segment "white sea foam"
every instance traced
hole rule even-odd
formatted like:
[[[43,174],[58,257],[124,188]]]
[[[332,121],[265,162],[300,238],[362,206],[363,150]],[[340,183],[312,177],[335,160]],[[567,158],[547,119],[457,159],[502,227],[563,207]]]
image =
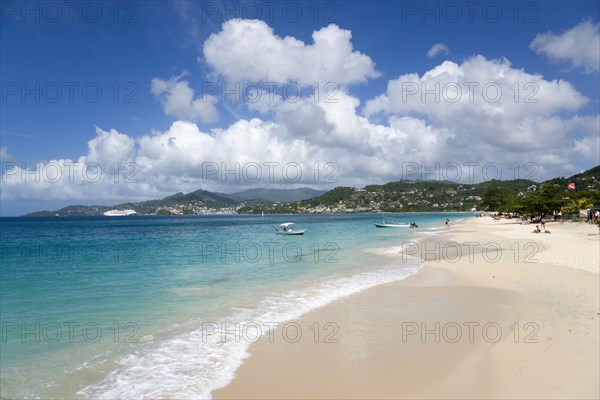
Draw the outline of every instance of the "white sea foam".
[[[424,231],[420,233],[424,236],[431,236],[436,235],[442,232],[441,230],[431,230],[429,231]]]
[[[248,355],[249,341],[237,341],[228,337],[222,343],[220,335],[207,335],[201,327],[193,331],[178,335],[155,345],[137,351],[118,360],[119,367],[108,374],[102,382],[84,388],[78,394],[93,398],[107,399],[122,398],[183,398],[206,399],[211,398],[211,392],[230,383],[237,369]],[[335,300],[361,291],[374,286],[403,279],[417,272],[421,265],[421,259],[410,257],[400,265],[389,265],[373,271],[360,273],[349,276],[334,276],[307,288],[293,290],[266,298],[254,309],[238,309],[234,315],[217,322],[228,324],[254,324],[263,325],[295,319],[309,311],[327,304]]]
[[[384,247],[376,248],[371,248],[363,249],[362,252],[371,254],[391,256],[401,255],[405,248],[409,243],[415,243],[412,241],[410,242],[402,243],[401,245],[395,246]]]

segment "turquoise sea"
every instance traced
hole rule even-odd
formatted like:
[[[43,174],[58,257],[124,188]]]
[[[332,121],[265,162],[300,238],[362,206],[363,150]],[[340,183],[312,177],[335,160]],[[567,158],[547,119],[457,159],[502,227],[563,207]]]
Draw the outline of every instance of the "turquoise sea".
[[[210,398],[211,391],[230,382],[237,368],[248,354],[249,340],[220,340],[218,335],[206,335],[208,327],[239,324],[266,327],[292,319],[334,300],[379,284],[402,279],[418,271],[421,265],[419,258],[398,256],[402,246],[419,238],[443,230],[446,216],[453,222],[473,215],[466,214],[386,214],[386,220],[418,224],[419,228],[375,228],[372,222],[381,221],[381,215],[367,214],[333,215],[222,216],[19,218],[1,218],[0,318],[1,322],[0,381],[3,398],[155,398],[159,397]],[[288,220],[307,230],[304,236],[275,235],[275,226]]]

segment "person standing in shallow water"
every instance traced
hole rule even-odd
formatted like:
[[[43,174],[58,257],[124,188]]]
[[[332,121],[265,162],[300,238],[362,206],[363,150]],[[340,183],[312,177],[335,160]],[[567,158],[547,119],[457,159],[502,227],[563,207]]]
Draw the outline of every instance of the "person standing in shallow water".
[[[445,223],[445,227],[448,228],[449,226],[449,220],[450,219],[446,218]]]

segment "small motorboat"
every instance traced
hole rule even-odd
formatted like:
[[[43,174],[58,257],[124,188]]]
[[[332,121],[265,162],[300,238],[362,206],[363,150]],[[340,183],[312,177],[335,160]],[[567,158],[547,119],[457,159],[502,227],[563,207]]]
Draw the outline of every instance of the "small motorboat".
[[[389,222],[384,221],[382,222],[374,223],[375,227],[386,228],[406,228],[411,226],[409,224],[405,224]]]
[[[276,234],[287,235],[302,235],[305,233],[305,229],[294,229],[294,227],[295,223],[291,222],[287,222],[280,225],[280,226],[281,227],[276,229]]]

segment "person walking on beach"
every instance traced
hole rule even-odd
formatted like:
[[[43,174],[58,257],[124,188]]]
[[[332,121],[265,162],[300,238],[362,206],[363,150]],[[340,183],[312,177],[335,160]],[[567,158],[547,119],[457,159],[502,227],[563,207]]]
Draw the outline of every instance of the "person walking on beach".
[[[446,218],[445,223],[445,227],[448,228],[449,226],[449,220],[450,219]]]
[[[542,229],[542,231],[545,231],[545,222],[543,218],[542,218],[540,222]]]

